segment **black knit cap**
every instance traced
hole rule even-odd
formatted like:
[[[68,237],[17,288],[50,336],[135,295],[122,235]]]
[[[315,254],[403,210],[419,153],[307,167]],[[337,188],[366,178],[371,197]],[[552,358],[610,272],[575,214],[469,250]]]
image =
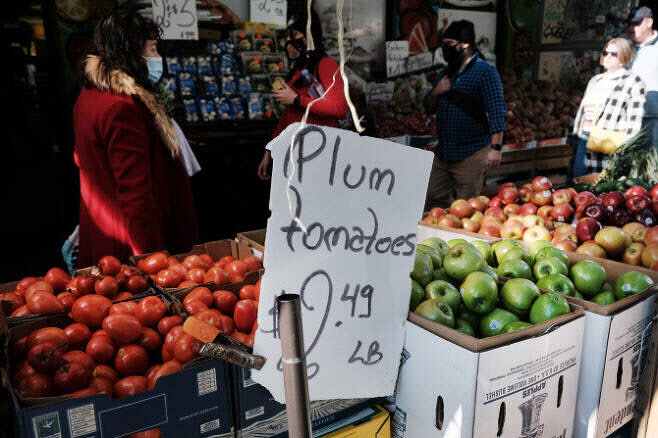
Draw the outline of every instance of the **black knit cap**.
[[[453,21],[448,27],[443,34],[443,39],[453,39],[460,42],[470,44],[475,50],[475,35],[474,24],[467,20],[461,20],[457,21]]]

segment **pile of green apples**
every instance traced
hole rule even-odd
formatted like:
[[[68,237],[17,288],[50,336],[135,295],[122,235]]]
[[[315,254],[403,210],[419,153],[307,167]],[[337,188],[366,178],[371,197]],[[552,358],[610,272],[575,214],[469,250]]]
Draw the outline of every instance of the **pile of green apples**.
[[[481,241],[467,242],[461,238],[446,242],[438,238],[429,238],[417,245],[413,270],[411,274],[412,280],[410,310],[423,317],[455,329],[466,334],[483,338],[520,330],[570,312],[570,307],[564,296],[556,293],[541,294],[536,284],[527,278],[510,279],[500,286],[499,275],[492,266],[495,254],[492,247]]]
[[[615,282],[614,286],[607,282],[607,275],[605,269],[598,263],[588,260],[583,260],[571,265],[566,252],[556,247],[552,243],[545,241],[536,241],[527,246],[517,240],[507,239],[495,243],[491,246],[493,253],[493,261],[498,264],[496,270],[498,276],[513,279],[522,279],[533,280],[540,289],[591,301],[600,305],[609,305],[621,299],[642,292],[655,283],[647,274],[634,271],[629,271],[619,276]]]

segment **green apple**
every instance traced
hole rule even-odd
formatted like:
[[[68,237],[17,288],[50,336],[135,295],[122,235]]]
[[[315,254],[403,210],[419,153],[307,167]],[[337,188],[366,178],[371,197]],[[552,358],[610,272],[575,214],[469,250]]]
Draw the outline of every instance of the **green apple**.
[[[453,279],[460,281],[466,278],[470,273],[479,271],[484,267],[485,263],[481,253],[472,245],[468,243],[460,243],[451,248],[446,255],[443,262],[445,272]]]
[[[443,258],[449,249],[450,248],[447,243],[443,240],[439,238],[435,237],[431,237],[422,241],[421,244],[434,248],[441,256]]]
[[[522,321],[514,321],[509,323],[504,326],[502,332],[501,330],[501,334],[509,333],[527,328],[532,326],[532,324]]]
[[[650,277],[645,274],[633,271],[625,273],[618,277],[615,283],[614,293],[617,300],[642,292],[654,284],[654,282]]]
[[[474,328],[478,327],[480,319],[480,316],[470,311],[466,308],[462,301],[459,311],[456,315],[457,318],[467,321],[470,325]]]
[[[474,337],[475,336],[475,332],[473,326],[467,321],[463,319],[459,318],[457,318],[455,322],[455,329],[458,331],[463,333]]]
[[[496,284],[492,278],[487,274],[483,272],[471,272],[465,279],[460,288],[460,292],[466,309],[476,314],[481,315],[486,314],[495,308],[498,300],[498,289]]]
[[[552,274],[554,275],[549,275],[542,278],[537,282],[537,288],[544,289],[553,292],[569,296],[574,296],[575,292],[575,286],[571,280],[566,275],[560,274]]]
[[[437,280],[429,283],[425,288],[425,299],[436,299],[440,301],[445,302],[453,308],[453,313],[457,314],[461,303],[461,296],[459,290],[454,286],[448,282],[443,280]]]
[[[583,300],[585,299],[583,295],[582,295],[577,289],[574,293],[573,297],[576,298]]]
[[[523,278],[530,279],[532,276],[531,268],[527,263],[520,259],[511,259],[503,261],[498,267],[497,270],[497,274],[502,277],[513,278]]]
[[[549,257],[537,260],[534,266],[533,271],[536,279],[539,280],[544,277],[550,275],[559,274],[568,275],[569,271],[568,266],[560,258],[554,257]]]
[[[422,252],[430,257],[432,263],[433,269],[440,269],[442,266],[442,258],[438,252],[434,248],[424,245],[420,244],[416,246],[416,250]]]
[[[540,250],[546,247],[553,247],[554,245],[550,242],[543,240],[538,240],[533,242],[529,244],[528,250],[529,254],[535,259],[538,252]]]
[[[482,273],[483,272],[491,276],[493,280],[497,283],[498,283],[499,279],[499,277],[496,271],[490,266],[486,264],[485,265],[482,269]]]
[[[452,239],[447,242],[449,248],[453,248],[455,246],[459,244],[465,243],[469,243],[468,241],[462,238],[457,238],[459,239]]]
[[[597,263],[589,260],[582,260],[571,267],[570,272],[570,276],[577,290],[586,297],[591,297],[595,295],[600,291],[606,280],[606,273],[603,267]]]
[[[535,262],[547,258],[554,257],[560,259],[565,265],[569,266],[569,260],[566,252],[554,246],[547,246],[542,248],[536,253],[535,258]]]
[[[432,273],[432,281],[439,280],[443,280],[448,281],[450,280],[443,268],[439,269],[434,269]]]
[[[506,282],[503,286],[500,292],[500,299],[504,308],[520,316],[526,316],[535,300],[540,296],[540,292],[537,286],[530,280],[523,278],[514,278]]]
[[[570,308],[565,296],[553,293],[548,293],[542,295],[537,298],[530,309],[529,320],[532,324],[538,324],[565,314],[570,312]]]
[[[414,261],[414,266],[411,274],[411,278],[415,280],[423,286],[427,285],[432,279],[432,274],[433,268],[431,258],[425,253],[416,251]]]
[[[509,250],[516,248],[524,249],[523,244],[517,240],[509,239],[504,239],[493,244],[492,249],[496,258],[498,264],[502,263],[503,258]]]
[[[491,264],[493,257],[493,253],[491,247],[488,243],[481,241],[474,241],[470,243],[477,248],[479,250],[487,264]]]
[[[513,313],[503,309],[496,308],[481,318],[479,329],[480,335],[483,337],[488,337],[495,336],[501,333],[504,327],[508,324],[519,320],[518,316]]]
[[[430,300],[426,300],[419,304],[414,313],[433,321],[453,328],[455,324],[455,318],[451,307],[447,303],[432,299]]]
[[[411,282],[411,290],[410,307],[410,311],[414,311],[417,306],[425,299],[425,291],[421,285],[416,281],[412,279]]]
[[[533,258],[530,255],[525,249],[518,248],[514,248],[506,253],[501,261],[504,262],[508,260],[521,259],[531,267],[533,266],[534,262]]]
[[[610,283],[606,282],[605,282],[602,287],[600,291],[601,292],[613,292],[614,294],[614,289]]]
[[[612,304],[616,301],[615,293],[608,291],[605,292],[601,292],[590,298],[590,301],[597,304],[604,306]]]

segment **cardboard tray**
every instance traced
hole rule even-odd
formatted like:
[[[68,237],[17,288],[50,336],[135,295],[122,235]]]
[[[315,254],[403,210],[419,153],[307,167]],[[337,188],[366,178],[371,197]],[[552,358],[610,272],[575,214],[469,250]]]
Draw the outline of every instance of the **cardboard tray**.
[[[426,227],[448,233],[464,235],[472,238],[476,240],[480,240],[491,243],[501,240],[500,238],[492,237],[483,234],[470,232],[463,229],[457,228],[453,228],[442,226],[435,224],[425,223],[419,220],[418,225]]]
[[[225,256],[232,256],[239,259],[249,256],[253,254],[246,244],[241,244],[229,239],[224,239],[205,243],[193,246],[189,252],[173,255],[177,260],[182,261],[189,255],[198,255],[207,253],[216,261]],[[146,258],[151,255],[162,252],[170,256],[171,254],[165,250],[129,257],[129,262],[136,267],[138,261]]]
[[[237,239],[239,243],[243,243],[249,247],[264,254],[265,247],[266,233],[266,228],[258,230],[243,232],[237,234]]]

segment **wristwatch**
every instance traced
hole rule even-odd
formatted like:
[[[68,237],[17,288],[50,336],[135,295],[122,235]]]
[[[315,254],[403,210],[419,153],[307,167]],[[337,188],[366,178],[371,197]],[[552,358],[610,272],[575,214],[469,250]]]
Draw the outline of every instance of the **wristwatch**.
[[[498,143],[494,144],[491,144],[491,148],[496,151],[501,151],[502,149],[502,145]]]

